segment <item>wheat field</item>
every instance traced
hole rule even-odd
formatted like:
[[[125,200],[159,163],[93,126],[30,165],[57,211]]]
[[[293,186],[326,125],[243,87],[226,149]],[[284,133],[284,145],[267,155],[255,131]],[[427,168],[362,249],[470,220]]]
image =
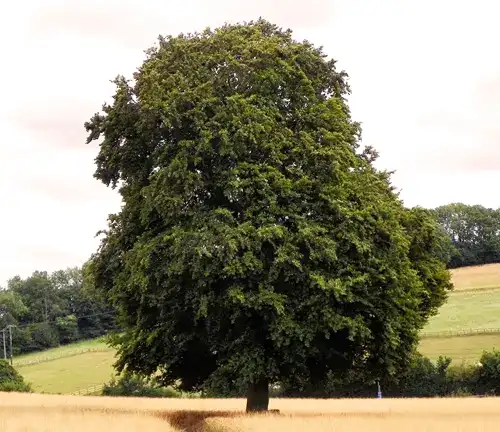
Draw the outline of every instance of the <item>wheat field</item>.
[[[134,432],[138,431],[159,432],[177,431],[162,419],[143,414],[125,414],[102,411],[96,412],[75,409],[71,410],[25,407],[5,408],[1,407],[0,412],[0,432],[64,432],[68,431],[75,432],[91,432],[107,431]]]
[[[459,431],[498,431],[500,423],[500,399],[492,398],[422,399],[376,399],[354,400],[272,399],[269,408],[281,410],[279,414],[254,415],[246,416],[242,411],[246,403],[240,399],[156,399],[85,397],[27,394],[0,394],[0,432],[60,432],[64,431],[95,432],[117,430],[121,432],[137,431],[233,432],[297,432],[306,430],[310,432],[343,431],[397,432],[404,431],[452,432]]]
[[[430,416],[420,417],[415,415],[411,416],[355,416],[345,415],[347,416],[289,417],[276,418],[258,416],[226,419],[212,418],[205,421],[209,431],[232,432],[278,432],[282,431],[291,432],[356,432],[360,431],[379,432],[439,432],[458,431],[491,432],[499,430],[499,418],[457,415],[452,418],[437,416]]]

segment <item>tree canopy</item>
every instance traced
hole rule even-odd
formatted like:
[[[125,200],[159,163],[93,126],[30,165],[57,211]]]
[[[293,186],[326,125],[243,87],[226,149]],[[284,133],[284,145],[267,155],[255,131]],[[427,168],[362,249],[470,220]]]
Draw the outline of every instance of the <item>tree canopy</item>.
[[[114,325],[114,313],[111,307],[104,301],[96,297],[83,286],[83,270],[79,268],[70,268],[63,270],[59,270],[50,274],[45,271],[34,271],[31,276],[24,279],[18,276],[11,278],[5,288],[0,288],[0,330],[12,324],[13,346],[13,354],[16,355],[51,348],[59,345],[96,337],[106,334]]]
[[[95,177],[111,188],[118,187],[124,203],[120,212],[111,216],[100,247],[89,264],[89,279],[117,306],[125,332],[115,338],[119,351],[118,369],[146,375],[157,374],[162,384],[178,384],[184,389],[201,389],[216,376],[232,376],[231,384],[248,386],[247,411],[268,409],[268,384],[292,376],[307,382],[321,381],[327,374],[340,374],[356,370],[373,379],[393,374],[405,367],[427,319],[442,304],[450,287],[449,276],[439,256],[443,235],[431,215],[423,209],[405,209],[390,183],[390,174],[372,166],[377,154],[372,148],[360,148],[360,125],[351,119],[347,98],[350,91],[345,72],[337,70],[336,62],[310,43],[294,41],[292,33],[262,20],[192,34],[162,37],[130,81],[119,75],[114,99],[86,123],[88,142],[99,141]]]
[[[500,262],[500,211],[479,205],[468,205],[461,203],[453,203],[435,208],[433,212],[437,220],[451,240],[451,244],[449,264],[451,268]]]

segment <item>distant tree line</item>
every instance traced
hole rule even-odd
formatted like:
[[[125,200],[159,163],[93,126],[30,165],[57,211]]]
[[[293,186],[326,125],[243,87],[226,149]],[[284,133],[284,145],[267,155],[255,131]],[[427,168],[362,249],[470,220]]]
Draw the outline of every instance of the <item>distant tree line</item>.
[[[57,271],[50,274],[45,271],[36,271],[30,276],[24,279],[18,276],[14,277],[8,281],[7,286],[0,290],[0,330],[12,324],[13,346],[14,355],[47,349],[85,339],[95,338],[104,335],[114,327],[114,313],[105,302],[97,298],[88,290],[84,288],[83,268],[70,268]],[[0,357],[3,357],[3,340],[0,332]]]
[[[460,203],[453,203],[432,209],[432,211],[440,225],[449,237],[451,241],[447,250],[443,251],[449,268],[477,265],[500,262],[500,210],[488,208],[480,205],[468,205]]]

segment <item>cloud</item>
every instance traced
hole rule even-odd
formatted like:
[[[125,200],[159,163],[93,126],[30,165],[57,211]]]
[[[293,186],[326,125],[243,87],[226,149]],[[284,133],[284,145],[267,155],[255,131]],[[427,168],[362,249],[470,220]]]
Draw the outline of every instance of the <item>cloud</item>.
[[[80,1],[68,2],[41,8],[31,21],[31,32],[43,37],[51,37],[71,34],[101,40],[105,39],[131,47],[144,49],[154,42],[153,36],[149,30],[159,25],[162,20],[166,28],[173,20],[174,16],[165,17],[163,9],[154,9],[150,6],[157,2],[146,1],[142,4],[138,3],[109,1],[103,2],[84,2]]]
[[[333,14],[333,7],[334,1],[330,0],[310,0],[306,1],[300,0],[256,0],[244,2],[226,1],[212,2],[216,10],[225,17],[232,20],[241,21],[247,21],[259,18],[261,16],[270,21],[287,27],[296,28],[312,28],[318,26],[323,26],[330,22]]]
[[[461,103],[450,104],[442,110],[432,109],[419,116],[416,123],[421,141],[434,142],[434,147],[431,151],[419,152],[417,146],[412,147],[416,162],[425,164],[428,168],[448,172],[478,173],[488,171],[500,171],[500,126],[497,121],[500,114],[500,74],[494,78],[488,77],[477,80],[467,91],[459,92]]]
[[[3,200],[1,207],[5,210],[0,217],[0,235],[4,246],[0,250],[0,287],[5,279],[19,273],[23,278],[36,269],[51,271],[71,265],[77,265],[85,261],[98,246],[98,239],[93,238],[97,231],[105,226],[107,214],[119,208],[119,199],[115,194],[103,187],[99,190],[95,188],[95,198],[87,200],[62,200],[60,196],[40,193],[40,187],[26,187],[19,179],[41,166],[37,174],[56,172],[63,184],[72,185],[72,180],[61,173],[59,164],[51,164],[40,157],[39,165],[31,163],[29,159],[19,166],[16,173],[7,175],[3,169],[0,175],[0,194]],[[76,169],[69,158],[66,170]]]
[[[99,111],[100,106],[94,106],[91,104],[79,101],[60,101],[56,106],[45,106],[41,103],[28,105],[17,109],[12,112],[9,117],[16,126],[33,135],[36,142],[40,140],[48,144],[53,147],[64,149],[73,148],[84,148],[86,136],[86,132],[84,128],[84,124],[91,116],[94,112]]]
[[[37,11],[30,22],[30,31],[40,37],[51,37],[70,34],[103,40],[103,39],[132,48],[145,49],[153,44],[158,34],[165,35],[200,30],[211,21],[216,26],[225,21],[250,21],[262,17],[278,24],[295,28],[309,28],[326,25],[333,14],[333,0],[310,0],[306,2],[299,0],[259,0],[240,2],[232,0],[216,0],[209,2],[203,0],[189,1],[190,5],[170,2],[167,9],[164,0],[145,0],[141,2],[108,0],[104,2],[74,0],[70,2],[59,2],[44,7]]]
[[[13,103],[6,114],[12,124],[30,135],[33,140],[55,148],[66,149],[79,149],[83,147],[86,136],[83,124],[113,94],[113,86],[108,81],[118,74],[130,75],[139,64],[143,55],[142,50],[153,44],[158,34],[175,33],[186,29],[187,18],[194,23],[203,19],[203,14],[192,14],[192,9],[173,5],[168,9],[161,0],[147,0],[143,2],[108,0],[104,2],[77,0],[73,2],[52,2],[34,11],[28,25],[29,31],[24,39],[25,54],[19,57],[19,68],[5,72],[9,81],[23,82],[23,92],[10,88]],[[315,26],[327,23],[331,15],[332,4],[331,0],[312,0],[306,2],[283,0],[246,2],[242,4],[232,1],[215,1],[207,8],[206,2],[200,0],[192,2],[195,11],[206,8],[209,15],[217,17],[216,21],[227,20],[234,21],[254,19],[260,15],[290,27]],[[38,65],[35,76],[32,65]]]
[[[43,246],[41,247],[33,247],[20,249],[18,253],[28,261],[38,260],[39,269],[33,269],[33,271],[38,270],[53,269],[53,263],[60,263],[57,269],[82,264],[86,261],[80,254],[70,253],[67,250]]]
[[[474,97],[476,104],[481,107],[490,109],[494,110],[497,114],[500,109],[500,74],[496,74],[492,76],[489,76],[483,80],[476,84],[475,88]]]
[[[193,0],[186,2],[167,2],[163,0],[84,0],[47,0],[42,4],[27,0],[9,8],[9,18],[0,29],[3,66],[0,70],[3,102],[0,108],[0,126],[4,143],[0,148],[0,191],[5,209],[0,218],[0,237],[4,243],[0,255],[0,282],[18,273],[25,277],[35,269],[53,270],[84,262],[97,246],[98,240],[93,237],[99,229],[105,228],[108,214],[120,208],[119,196],[93,179],[96,146],[86,146],[84,124],[115,91],[110,81],[118,74],[130,76],[144,58],[143,50],[154,44],[158,35],[176,34],[201,30],[207,26],[216,27],[227,21],[251,20],[261,16],[286,27],[319,26],[328,23],[329,1],[312,0],[308,3],[290,3],[282,0],[247,2]]]
[[[255,20],[260,16],[285,28],[292,28],[297,39],[307,39],[325,49],[349,73],[353,93],[350,102],[354,119],[363,122],[363,144],[374,145],[381,154],[379,166],[397,171],[394,180],[407,204],[436,205],[451,201],[476,202],[491,206],[498,205],[496,186],[500,180],[500,125],[500,56],[493,55],[500,32],[497,22],[500,6],[489,0],[479,2],[367,0],[263,0],[245,1],[223,0],[187,0],[183,2],[159,0],[48,0],[42,2],[24,0],[11,4],[0,28],[2,103],[0,107],[0,129],[3,135],[0,150],[0,192],[3,211],[0,216],[0,236],[3,247],[0,251],[0,282],[17,273],[28,274],[37,268],[55,269],[83,261],[96,249],[95,231],[105,228],[107,214],[120,208],[119,196],[92,178],[97,146],[86,146],[84,124],[115,91],[110,81],[118,74],[131,75],[144,59],[143,50],[154,44],[158,35],[173,35],[217,27],[226,22]]]
[[[105,201],[108,197],[103,192],[104,186],[99,184],[96,180],[91,179],[92,173],[89,172],[87,176],[73,176],[65,181],[60,178],[46,178],[42,176],[27,178],[23,178],[19,181],[20,187],[27,191],[38,194],[65,205],[80,205],[83,203],[96,203],[100,201]],[[79,181],[79,179],[85,179],[85,181]]]
[[[5,281],[9,278],[19,275],[22,277],[28,277],[36,270],[52,272],[63,268],[83,265],[89,257],[78,253],[71,252],[64,248],[56,248],[44,245],[32,246],[18,247],[9,251],[9,254],[0,253],[1,262],[0,263],[0,272],[4,277],[0,282],[0,287],[5,286]]]

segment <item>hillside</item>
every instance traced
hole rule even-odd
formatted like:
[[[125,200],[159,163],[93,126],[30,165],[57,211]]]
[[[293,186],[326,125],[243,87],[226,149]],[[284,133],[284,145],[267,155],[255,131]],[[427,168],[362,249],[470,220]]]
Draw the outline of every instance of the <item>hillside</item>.
[[[37,353],[16,357],[14,361],[14,365],[28,382],[32,383],[34,390],[38,392],[68,394],[87,389],[92,386],[99,385],[109,381],[113,374],[113,367],[115,351],[106,345],[102,338],[90,341],[73,344]]]
[[[452,270],[452,279],[455,288],[455,292],[461,292],[469,290],[473,290],[475,291],[479,290],[500,288],[500,264],[487,264],[487,265],[464,267]]]
[[[488,265],[468,267],[452,270],[452,278],[455,288],[447,303],[440,308],[439,314],[431,319],[423,332],[420,347],[421,352],[434,360],[440,355],[446,355],[450,357],[456,362],[470,362],[477,361],[484,350],[490,350],[494,348],[500,348],[500,264],[488,264]]]
[[[469,267],[458,269],[452,271],[452,278],[455,288],[446,304],[442,306],[437,316],[431,318],[424,332],[437,332],[458,331],[474,329],[500,329],[500,264],[489,264],[489,265]]]
[[[458,335],[457,332],[466,332],[472,329],[481,329],[500,328],[500,264],[457,269],[452,272],[455,289],[448,301],[441,309],[438,315],[432,318],[424,331],[420,346],[421,353],[433,359],[443,355],[450,356],[456,362],[464,361],[469,362],[477,361],[483,351],[496,347],[500,348],[500,330],[496,333],[468,335]],[[99,339],[57,348],[38,353],[21,356],[15,359],[15,365],[27,380],[32,383],[36,391],[50,393],[74,393],[109,381],[113,374],[114,350],[106,345],[103,339]]]

